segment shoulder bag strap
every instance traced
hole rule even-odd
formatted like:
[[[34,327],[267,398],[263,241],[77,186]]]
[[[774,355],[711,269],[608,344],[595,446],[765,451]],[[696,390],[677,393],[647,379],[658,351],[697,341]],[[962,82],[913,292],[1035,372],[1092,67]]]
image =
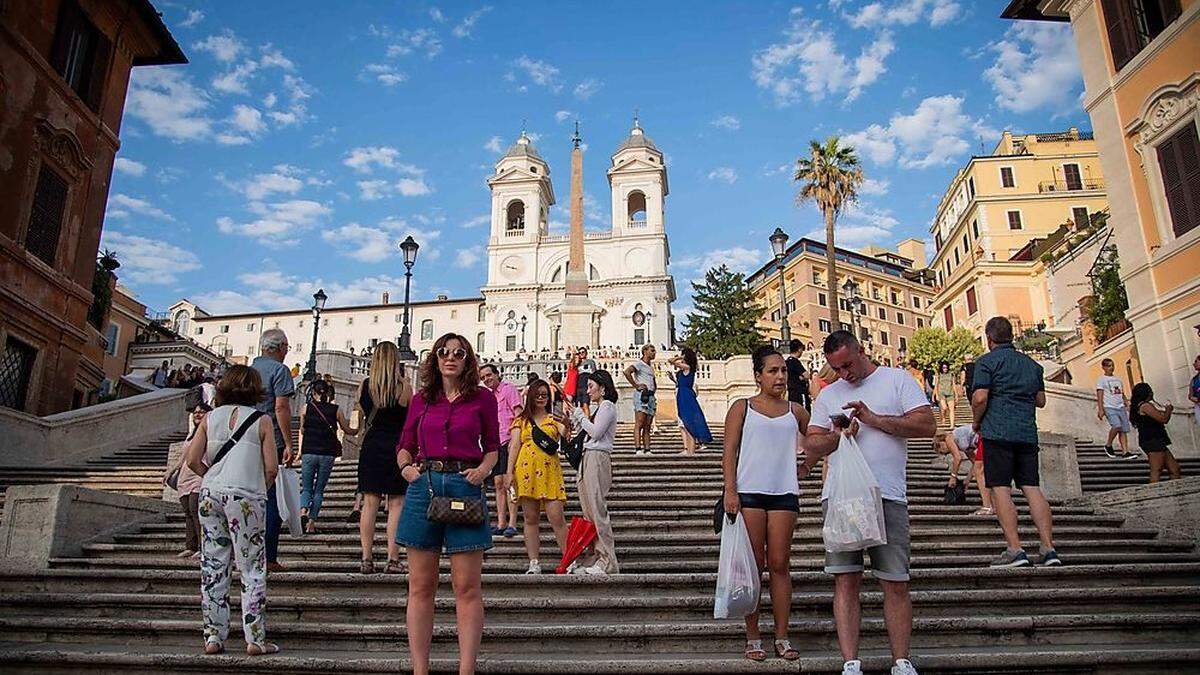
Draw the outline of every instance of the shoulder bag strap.
[[[315,401],[311,405],[316,411],[318,415],[330,430],[334,434],[335,438],[337,433],[334,425],[330,423],[326,416],[324,415],[319,406]],[[375,409],[373,409],[371,414],[373,414]]]
[[[252,425],[265,415],[262,411],[254,410],[242,423],[222,446],[216,455],[210,467],[215,466],[233,449]]]
[[[556,454],[559,443],[543,430],[540,425],[530,420],[529,422],[533,442],[543,451],[549,454]]]

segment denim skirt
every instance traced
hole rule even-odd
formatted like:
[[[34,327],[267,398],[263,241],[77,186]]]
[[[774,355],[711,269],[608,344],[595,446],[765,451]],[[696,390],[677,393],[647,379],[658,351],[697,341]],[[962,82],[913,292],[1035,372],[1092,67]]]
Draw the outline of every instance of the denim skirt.
[[[486,550],[492,548],[492,536],[488,521],[487,503],[482,487],[471,485],[462,474],[427,471],[408,486],[396,537],[397,543],[408,548],[452,554],[463,552]],[[459,525],[430,522],[426,516],[430,501],[429,491],[431,483],[435,496],[464,497],[476,497],[484,500],[484,521],[478,525]]]

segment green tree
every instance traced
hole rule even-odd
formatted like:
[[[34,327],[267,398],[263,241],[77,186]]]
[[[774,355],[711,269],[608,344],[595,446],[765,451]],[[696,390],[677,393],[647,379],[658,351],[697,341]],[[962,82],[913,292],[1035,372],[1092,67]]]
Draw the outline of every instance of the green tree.
[[[736,354],[748,354],[764,340],[756,325],[763,310],[756,302],[753,291],[746,285],[744,275],[730,271],[726,265],[707,270],[703,283],[692,282],[694,308],[684,320],[684,338],[683,342],[708,358],[724,359]]]
[[[112,303],[112,280],[115,271],[120,265],[117,254],[105,248],[98,258],[92,284],[93,302],[89,308],[88,321],[98,330],[102,331]]]
[[[942,360],[950,363],[952,369],[957,369],[963,363],[965,355],[979,356],[984,351],[981,343],[968,329],[957,327],[948,333],[938,328],[924,328],[917,330],[909,340],[907,356],[911,360],[915,360],[920,368],[936,368]]]
[[[810,156],[797,159],[794,181],[801,184],[796,200],[798,204],[813,200],[824,216],[826,235],[826,284],[828,289],[831,324],[836,327],[840,325],[839,292],[836,266],[834,223],[844,207],[857,200],[858,190],[864,179],[859,159],[851,146],[841,146],[838,136],[829,136],[823,145],[815,140],[810,141]]]
[[[1094,325],[1097,338],[1103,340],[1111,326],[1124,319],[1129,306],[1125,287],[1120,278],[1119,260],[1115,246],[1108,246],[1097,259],[1091,275],[1095,298],[1088,308],[1087,317]]]

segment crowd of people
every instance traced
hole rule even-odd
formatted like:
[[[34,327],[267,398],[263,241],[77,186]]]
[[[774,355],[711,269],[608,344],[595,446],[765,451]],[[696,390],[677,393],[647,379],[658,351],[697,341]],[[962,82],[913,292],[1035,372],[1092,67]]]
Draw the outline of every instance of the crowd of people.
[[[481,364],[465,336],[444,334],[419,364],[420,386],[415,392],[393,342],[378,344],[349,414],[334,403],[333,383],[318,377],[306,392],[300,412],[301,452],[292,447],[293,372],[282,364],[289,348],[286,334],[274,328],[261,336],[262,355],[247,366],[230,366],[213,384],[214,396],[193,409],[193,429],[175,473],[186,520],[184,556],[200,559],[205,653],[222,653],[229,629],[228,592],[233,570],[238,570],[247,655],[271,654],[280,649],[265,639],[267,573],[286,570],[277,559],[281,522],[274,488],[277,471],[301,458],[301,520],[306,533],[318,533],[325,488],[345,439],[360,438],[356,503],[364,574],[376,573],[374,547],[378,511],[386,508],[387,556],[383,574],[408,573],[407,635],[415,673],[427,673],[441,555],[449,556],[462,672],[474,670],[484,621],[481,579],[483,556],[497,537],[522,536],[528,560],[526,574],[543,574],[540,529],[544,513],[561,557],[566,547],[568,483],[561,456],[567,443],[577,439],[583,449],[573,484],[583,513],[596,527],[596,539],[566,572],[602,577],[620,572],[608,505],[619,396],[613,376],[580,348],[545,379],[531,375],[521,386],[504,380],[496,364]],[[987,353],[954,372],[946,363],[931,375],[911,363],[904,369],[877,364],[849,331],[835,331],[822,344],[826,364],[815,374],[803,368],[800,341],[791,341],[788,357],[767,345],[751,354],[757,394],[732,403],[726,416],[722,463],[724,511],[743,516],[757,564],[768,575],[774,631],[771,649],[775,657],[795,661],[800,655],[789,639],[791,549],[800,505],[800,481],[853,436],[880,488],[886,543],[859,551],[826,553],[825,571],[833,576],[833,611],[845,673],[859,673],[860,595],[865,553],[884,594],[884,617],[896,675],[917,672],[908,658],[912,624],[906,440],[932,437],[935,450],[949,459],[952,489],[964,464],[972,465],[964,482],[978,484],[984,506],[974,515],[996,517],[1007,544],[992,566],[1062,565],[1053,540],[1052,511],[1040,488],[1035,410],[1046,403],[1042,366],[1014,348],[1012,325],[1002,316],[986,322]],[[1180,477],[1166,429],[1173,407],[1156,402],[1148,384],[1137,383],[1128,398],[1108,359],[1096,387],[1097,415],[1111,426],[1107,452],[1115,439],[1129,453],[1126,434],[1135,427],[1155,482],[1163,470]],[[714,440],[696,394],[697,354],[687,347],[670,360],[684,454],[693,454]],[[631,388],[635,455],[648,454],[657,402],[656,347],[647,344],[621,372]],[[1023,491],[1041,548],[1033,559],[1020,545],[1012,487]],[[745,618],[747,659],[768,659],[756,611]],[[971,422],[954,426],[953,404],[961,397],[970,403]],[[1200,356],[1189,394],[1200,423]],[[937,434],[936,400],[951,430]]]

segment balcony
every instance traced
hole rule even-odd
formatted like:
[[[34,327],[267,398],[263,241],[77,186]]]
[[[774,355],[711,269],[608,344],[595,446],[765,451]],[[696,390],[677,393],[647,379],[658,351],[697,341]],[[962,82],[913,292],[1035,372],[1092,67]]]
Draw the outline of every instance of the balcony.
[[[646,227],[647,223],[646,219],[629,219],[627,225],[628,228],[641,228]]]
[[[525,231],[523,227],[521,228],[516,228],[506,229],[505,234],[505,238],[512,237],[520,237],[524,236]]]
[[[1084,191],[1096,191],[1105,189],[1105,181],[1098,179],[1082,179],[1069,181],[1061,180],[1042,182],[1038,184],[1039,193],[1065,192]]]

